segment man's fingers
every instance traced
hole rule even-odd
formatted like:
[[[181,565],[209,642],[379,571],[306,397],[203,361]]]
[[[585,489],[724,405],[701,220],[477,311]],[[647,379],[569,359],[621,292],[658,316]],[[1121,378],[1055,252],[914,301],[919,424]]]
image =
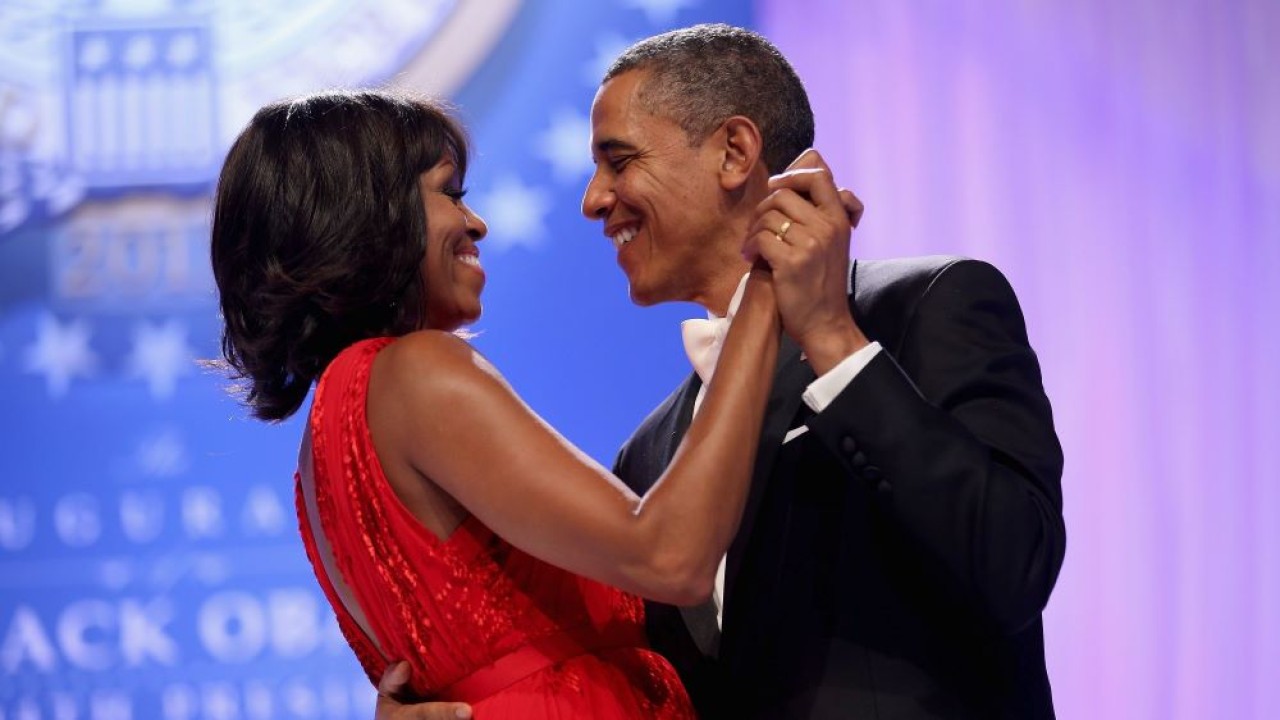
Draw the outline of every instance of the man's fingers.
[[[784,241],[778,239],[774,232],[763,230],[754,234],[748,241],[752,246],[755,252],[752,261],[761,258],[768,264],[770,269],[776,272],[780,267],[784,267],[788,260],[788,253],[792,252]]]
[[[829,169],[825,161],[817,150],[813,148],[808,148],[799,155],[787,168],[788,171],[798,169]]]
[[[761,238],[772,238],[790,244],[793,238],[798,236],[804,232],[804,228],[798,220],[777,209],[761,210],[750,227],[742,249],[742,254],[745,260],[753,263],[760,255],[758,244]],[[800,206],[811,210],[811,206],[793,195]]]
[[[817,207],[803,196],[791,189],[779,189],[768,196],[757,205],[755,211],[757,218],[763,218],[773,213],[780,213],[783,219],[788,219],[797,224],[803,224],[816,230],[836,222],[845,222],[846,214],[845,210],[837,205],[837,215],[833,215],[828,211]],[[781,223],[778,222],[765,228],[777,230]]]
[[[838,192],[841,203],[845,209],[852,227],[857,227],[864,212],[864,205],[860,199],[851,191],[842,187]]]
[[[797,222],[779,209],[769,209],[762,211],[758,210],[758,214],[748,231],[749,237],[760,231],[770,231],[778,234],[785,229],[789,231]]]
[[[840,199],[830,171],[823,168],[789,170],[781,174],[773,176],[769,179],[769,189],[773,191],[788,189],[806,197],[820,208],[829,208],[840,203]]]
[[[769,185],[771,190],[789,188],[805,196],[818,206],[829,206],[841,200],[837,192],[830,167],[816,149],[808,148],[793,161],[783,173],[770,178]]]

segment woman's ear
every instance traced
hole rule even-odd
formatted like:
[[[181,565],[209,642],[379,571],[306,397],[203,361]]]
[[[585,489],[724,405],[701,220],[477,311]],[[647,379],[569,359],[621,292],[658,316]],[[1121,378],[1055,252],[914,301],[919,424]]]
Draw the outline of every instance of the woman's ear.
[[[722,164],[719,171],[721,188],[729,192],[737,190],[747,183],[750,177],[764,167],[762,155],[763,149],[760,130],[753,121],[743,116],[732,116],[723,122],[717,134],[722,137]]]

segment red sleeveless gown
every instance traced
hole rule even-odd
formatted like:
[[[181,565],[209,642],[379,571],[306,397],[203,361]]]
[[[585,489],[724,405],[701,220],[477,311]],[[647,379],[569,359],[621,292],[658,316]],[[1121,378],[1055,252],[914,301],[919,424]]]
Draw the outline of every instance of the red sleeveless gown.
[[[471,516],[443,541],[418,522],[393,493],[376,456],[367,423],[366,406],[370,369],[376,353],[394,339],[380,338],[358,342],[337,355],[318,382],[309,419],[310,453],[301,457],[297,488],[298,516],[306,550],[344,634],[374,684],[391,661],[407,660],[412,668],[411,688],[422,698],[471,702],[478,720],[509,718],[693,718],[692,706],[670,663],[648,648],[643,635],[644,609],[639,598],[548,564],[512,546]],[[530,523],[555,519],[530,517]]]

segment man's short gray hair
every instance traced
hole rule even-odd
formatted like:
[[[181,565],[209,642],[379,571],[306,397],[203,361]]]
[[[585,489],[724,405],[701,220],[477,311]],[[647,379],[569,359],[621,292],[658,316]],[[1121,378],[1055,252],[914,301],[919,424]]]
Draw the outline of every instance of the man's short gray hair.
[[[785,58],[766,38],[752,31],[723,24],[702,24],[657,35],[637,42],[619,56],[605,74],[602,83],[630,70],[643,70],[649,73],[637,96],[647,111],[675,119],[693,144],[701,141],[725,120],[736,115],[746,116],[758,126],[763,137],[763,158],[770,173],[780,173],[803,151],[813,145],[815,120],[802,82]]]

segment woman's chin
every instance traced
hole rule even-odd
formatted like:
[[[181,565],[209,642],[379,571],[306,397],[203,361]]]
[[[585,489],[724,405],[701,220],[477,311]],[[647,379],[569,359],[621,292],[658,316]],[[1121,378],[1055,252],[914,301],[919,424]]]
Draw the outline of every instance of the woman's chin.
[[[474,324],[480,320],[484,309],[477,299],[476,307],[473,312],[468,313],[466,317],[460,322],[460,327],[465,327]]]
[[[479,321],[482,314],[482,306],[478,298],[472,303],[467,306],[454,308],[452,312],[447,313],[437,312],[433,314],[429,314],[425,325],[426,329],[448,332],[456,332]]]

